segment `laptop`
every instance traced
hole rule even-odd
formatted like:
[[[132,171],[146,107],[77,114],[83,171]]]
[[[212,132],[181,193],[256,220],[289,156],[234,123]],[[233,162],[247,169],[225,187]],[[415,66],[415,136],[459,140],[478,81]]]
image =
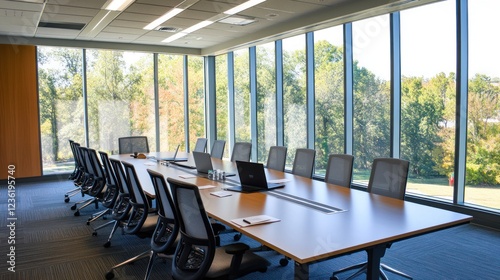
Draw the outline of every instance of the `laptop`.
[[[286,186],[282,183],[268,183],[266,177],[263,163],[259,163],[240,161],[236,161],[237,168],[241,184],[240,186],[226,188],[226,190],[248,193],[253,192],[265,191],[283,187]]]
[[[209,153],[199,152],[193,151],[193,157],[197,171],[198,173],[203,174],[208,174],[208,171],[214,169],[212,163],[211,155]],[[237,175],[235,174],[226,172],[226,177],[233,176]]]
[[[173,157],[169,157],[159,158],[157,159],[164,161],[175,162],[186,161],[189,159],[185,158],[177,158],[177,155],[180,145],[179,146],[178,144]]]

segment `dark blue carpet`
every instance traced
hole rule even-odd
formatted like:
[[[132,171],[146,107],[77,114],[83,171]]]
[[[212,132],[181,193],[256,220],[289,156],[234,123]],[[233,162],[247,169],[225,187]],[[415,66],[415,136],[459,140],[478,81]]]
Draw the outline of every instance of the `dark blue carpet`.
[[[114,237],[110,248],[102,247],[109,233],[110,227],[100,230],[98,236],[92,236],[92,228],[86,225],[87,217],[96,210],[92,206],[83,210],[80,217],[75,217],[70,209],[72,202],[79,200],[81,196],[72,197],[70,203],[64,203],[63,199],[64,193],[73,187],[69,181],[38,183],[18,183],[16,190],[16,214],[18,218],[16,230],[16,273],[7,271],[7,255],[9,248],[5,238],[8,234],[6,214],[7,202],[5,185],[1,186],[0,207],[2,215],[0,222],[1,235],[0,252],[0,279],[105,279],[104,275],[110,267],[147,249],[149,245],[149,240],[123,235],[118,232]],[[500,232],[471,224],[456,227],[398,242],[388,249],[382,262],[410,275],[416,279],[472,279],[493,280],[500,279]],[[366,255],[364,251],[310,265],[310,279],[329,279],[332,271],[366,260]],[[272,251],[263,251],[258,253],[269,259],[271,265],[266,273],[255,273],[248,275],[242,279],[293,279],[293,261],[283,268],[278,264],[282,256]],[[124,267],[115,272],[115,279],[142,279],[147,261],[141,260],[135,264]],[[157,261],[151,279],[171,279],[168,272],[169,261]],[[223,234],[222,243],[232,242],[233,234]],[[241,240],[255,247],[260,244],[244,236]],[[403,278],[388,273],[390,280]],[[343,280],[351,274],[349,272],[338,276]],[[355,279],[365,279],[364,274]],[[104,222],[99,220],[96,224]]]

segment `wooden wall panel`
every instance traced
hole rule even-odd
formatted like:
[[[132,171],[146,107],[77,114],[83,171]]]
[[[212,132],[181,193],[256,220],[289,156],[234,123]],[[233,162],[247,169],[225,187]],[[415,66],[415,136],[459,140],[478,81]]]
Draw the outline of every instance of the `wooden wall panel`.
[[[40,143],[38,97],[37,88],[37,82],[36,47],[32,46],[0,45],[0,179],[6,179],[8,165],[15,165],[15,178],[42,176]]]

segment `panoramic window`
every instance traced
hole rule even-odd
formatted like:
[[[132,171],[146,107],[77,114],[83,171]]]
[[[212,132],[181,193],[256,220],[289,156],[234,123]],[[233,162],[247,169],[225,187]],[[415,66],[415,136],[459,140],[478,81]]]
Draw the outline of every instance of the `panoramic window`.
[[[258,139],[257,160],[260,162],[267,162],[267,156],[270,147],[276,145],[276,84],[275,51],[274,42],[271,43],[260,45],[256,47],[257,59],[257,117]]]
[[[147,136],[150,151],[156,151],[154,107],[154,85],[149,75],[153,74],[153,55],[144,53],[114,51],[110,50],[87,50],[87,87],[88,91],[89,147],[113,154],[118,153],[118,137],[142,135]]]
[[[367,183],[370,175],[373,158],[390,156],[390,37],[389,14],[358,21],[353,23],[353,72],[354,106],[353,111],[354,115],[353,126],[353,148],[354,162],[353,181]]]
[[[469,66],[467,148],[465,202],[499,210],[500,206],[500,67],[500,55],[499,51],[500,45],[496,33],[496,27],[500,26],[500,19],[497,14],[500,9],[500,2],[496,0],[478,0],[469,2]]]
[[[184,88],[183,81],[184,77],[183,70],[183,56],[177,55],[172,55],[158,54],[158,86],[160,137],[160,151],[172,151],[176,149],[177,145],[181,145],[180,150],[185,150],[184,133],[185,129],[184,124]],[[152,72],[144,77],[147,80],[152,79],[146,83],[152,85],[154,76]],[[154,70],[148,67],[147,70]]]
[[[402,93],[401,116],[401,157],[410,161],[410,168],[407,192],[418,195],[425,195],[447,200],[453,200],[453,177],[455,146],[455,128],[456,84],[455,80],[456,62],[456,50],[455,3],[451,1],[446,1],[407,10],[401,12],[401,64],[402,74],[401,89]]]
[[[216,65],[215,74],[216,72],[216,118],[217,136],[217,140],[226,140],[224,155],[229,158],[228,148],[229,138],[229,103],[228,72],[228,64],[227,55],[220,55],[215,57]]]
[[[189,56],[188,59],[188,106],[189,110],[188,114],[189,120],[189,136],[190,150],[194,149],[197,138],[205,138],[206,135],[205,130],[205,106],[204,83],[204,61],[203,57]]]
[[[332,27],[314,33],[315,79],[315,143],[316,155],[315,172],[324,176],[327,165],[329,154],[344,153],[344,86],[343,41],[343,30],[342,26]]]
[[[294,36],[283,40],[283,100],[284,140],[284,145],[288,148],[286,164],[286,169],[291,169],[297,148],[307,148],[307,121],[306,98],[306,57],[305,48],[306,40],[305,35]]]
[[[249,53],[249,49],[245,48],[234,52],[234,105],[235,137],[235,142],[251,142],[250,127],[250,84]],[[225,154],[229,157],[230,157],[230,154]]]
[[[69,143],[69,139],[85,146],[83,89],[82,84],[82,49],[38,47],[38,75],[41,143],[43,171],[44,175],[62,172],[71,172],[74,168],[74,160]]]

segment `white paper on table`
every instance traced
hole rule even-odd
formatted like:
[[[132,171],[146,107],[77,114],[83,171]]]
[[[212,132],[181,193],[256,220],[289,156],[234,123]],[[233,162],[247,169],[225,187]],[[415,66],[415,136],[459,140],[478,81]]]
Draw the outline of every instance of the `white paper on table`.
[[[237,218],[230,221],[234,223],[241,227],[246,227],[251,226],[276,222],[280,221],[280,219],[266,215],[255,215],[257,216],[253,216],[242,218]]]
[[[194,178],[198,177],[195,175],[189,174],[185,174],[183,175],[179,175],[179,177],[185,179]]]
[[[144,165],[150,166],[154,166],[158,164],[155,162],[148,162],[150,161],[144,163]]]
[[[231,196],[232,194],[232,192],[226,191],[214,191],[216,192],[212,192],[209,194],[219,197],[224,197]]]

